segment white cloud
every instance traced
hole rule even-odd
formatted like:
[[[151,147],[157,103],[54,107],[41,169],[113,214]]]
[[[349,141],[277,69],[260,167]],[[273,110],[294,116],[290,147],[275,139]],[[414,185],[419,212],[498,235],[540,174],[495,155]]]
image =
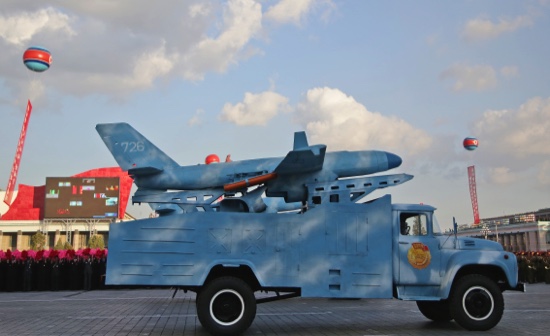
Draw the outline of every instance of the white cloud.
[[[116,2],[99,0],[92,2],[57,2],[57,6],[38,9],[29,2],[12,2],[0,13],[0,42],[4,41],[8,47],[0,57],[0,64],[5,64],[21,53],[21,46],[37,41],[52,52],[56,76],[50,77],[48,88],[55,88],[61,92],[75,95],[104,94],[116,99],[136,90],[150,88],[156,79],[163,78],[167,80],[178,77],[191,80],[201,80],[206,72],[224,72],[231,65],[260,52],[249,44],[261,29],[262,12],[260,3],[253,0],[230,0],[220,3],[216,1],[166,0],[161,3],[121,0]],[[3,72],[3,78],[9,77],[5,84],[18,95],[20,88],[18,73],[10,68]]]
[[[546,186],[550,186],[550,160],[545,160],[541,165],[537,176],[538,180],[538,182],[542,185]]]
[[[492,39],[497,37],[505,33],[513,32],[524,27],[528,27],[533,25],[533,19],[529,16],[519,16],[512,19],[501,19],[496,23],[489,20],[480,18],[471,20],[466,23],[461,35],[467,41],[478,41]]]
[[[515,66],[505,66],[500,69],[500,74],[504,77],[517,77],[519,74],[519,69]]]
[[[299,24],[301,20],[308,12],[313,4],[313,0],[280,0],[277,4],[270,7],[268,9],[265,13],[265,17],[267,20],[271,20],[278,23],[290,23]]]
[[[203,120],[204,110],[202,109],[198,109],[192,117],[188,120],[187,124],[191,127],[196,126],[200,126],[203,124]]]
[[[550,127],[550,98],[545,98],[536,97],[530,99],[516,110],[487,111],[483,115],[474,125],[474,132],[480,138],[486,138],[491,140],[487,144],[491,151],[499,153],[505,154],[508,160],[512,159],[530,158],[536,161],[537,157],[550,155],[550,150],[548,134]]]
[[[297,25],[301,24],[305,17],[315,9],[323,6],[326,10],[322,16],[326,18],[334,8],[334,5],[331,0],[326,0],[322,1],[316,0],[281,0],[276,4],[269,7],[265,13],[265,18],[276,23],[283,24],[291,23]]]
[[[550,98],[533,97],[516,109],[500,110],[488,110],[473,124],[472,131],[481,142],[476,154],[476,159],[479,164],[489,169],[489,180],[494,183],[501,184],[507,184],[517,181],[522,181],[534,187],[550,186],[550,162],[548,158],[550,154],[550,149],[548,137],[548,131],[550,127]]]
[[[303,126],[306,130],[311,143],[325,143],[332,150],[363,150],[367,148],[391,150],[396,150],[401,153],[406,152],[410,154],[422,152],[431,146],[432,140],[426,132],[415,128],[405,121],[393,116],[385,116],[379,113],[369,111],[352,97],[337,89],[325,87],[310,89],[301,103],[297,106],[295,121]]]
[[[223,73],[244,60],[263,53],[254,43],[255,39],[266,37],[269,32],[262,28],[262,2],[255,0],[165,0],[158,2],[139,0],[56,1],[44,4],[28,0],[6,0],[0,15],[0,42],[4,47],[0,60],[7,89],[13,91],[13,95],[20,96],[23,79],[11,64],[22,52],[22,46],[37,44],[49,49],[52,53],[54,62],[51,71],[55,70],[55,76],[48,76],[47,90],[55,90],[61,93],[79,96],[98,94],[117,100],[136,90],[143,90],[152,87],[157,79],[162,79],[166,82],[175,79],[199,81],[209,72]],[[333,5],[331,0],[291,2],[275,2],[274,8],[290,8],[288,4],[294,4],[291,23],[315,12],[317,8],[330,9]]]
[[[496,184],[510,184],[516,182],[518,178],[508,167],[498,167],[494,168],[490,168],[489,171],[489,176],[492,182]]]
[[[227,6],[224,11],[222,32],[216,37],[206,37],[197,43],[184,58],[185,67],[184,76],[186,79],[197,80],[202,79],[204,72],[211,70],[220,72],[224,72],[230,64],[237,62],[243,49],[258,32],[261,28],[261,22],[262,16],[261,5],[252,0],[233,0],[228,2]],[[247,56],[256,52],[247,51]]]
[[[230,122],[240,126],[261,125],[266,125],[268,121],[277,115],[278,111],[289,112],[288,98],[285,97],[275,92],[270,91],[266,91],[259,94],[245,93],[244,101],[233,105],[229,103],[225,104],[220,115],[220,120]]]
[[[287,23],[291,22],[295,24],[299,24],[302,19],[309,11],[313,3],[313,0],[280,0],[276,5],[269,7],[265,13],[265,18],[279,23]]]
[[[189,7],[189,13],[191,17],[195,17],[200,16],[206,17],[211,11],[211,7],[207,4],[201,3],[199,4],[194,4]]]
[[[46,88],[45,87],[43,82],[39,80],[35,79],[34,79],[32,80],[31,80],[28,86],[24,91],[26,91],[24,95],[21,95],[18,99],[19,102],[23,102],[28,99],[34,102],[38,100],[44,96]]]
[[[497,80],[496,71],[491,66],[481,65],[470,66],[465,64],[454,64],[440,74],[440,79],[444,80],[448,79],[454,81],[453,87],[453,91],[457,92],[464,91],[481,91],[493,88],[497,85]]]
[[[69,16],[51,7],[29,12],[19,12],[16,14],[0,16],[0,37],[9,43],[20,46],[30,41],[36,35],[44,32],[44,31],[64,34],[67,36],[73,36],[77,33],[71,28]]]
[[[150,87],[155,79],[156,78],[166,75],[175,66],[172,58],[166,55],[165,45],[163,45],[157,49],[150,52],[145,52],[139,56],[134,65],[133,75],[127,79],[127,85],[139,88]]]

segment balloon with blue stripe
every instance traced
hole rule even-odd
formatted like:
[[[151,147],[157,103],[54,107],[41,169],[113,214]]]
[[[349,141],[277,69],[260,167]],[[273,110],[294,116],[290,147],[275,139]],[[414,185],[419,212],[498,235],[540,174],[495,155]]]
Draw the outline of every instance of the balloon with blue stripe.
[[[23,55],[23,61],[25,65],[29,70],[37,72],[43,72],[48,70],[52,62],[52,57],[50,51],[43,47],[33,46],[26,49]]]
[[[477,149],[479,143],[477,138],[473,137],[466,137],[463,141],[463,145],[466,150],[472,151],[476,149]]]

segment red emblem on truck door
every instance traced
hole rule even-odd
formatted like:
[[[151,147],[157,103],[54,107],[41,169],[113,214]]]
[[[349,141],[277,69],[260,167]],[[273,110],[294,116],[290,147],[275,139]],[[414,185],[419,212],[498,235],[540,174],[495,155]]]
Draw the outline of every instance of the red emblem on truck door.
[[[415,242],[417,243],[412,243],[412,247],[408,250],[407,257],[409,262],[414,268],[419,269],[423,269],[429,266],[431,259],[431,255],[428,246],[419,242]]]

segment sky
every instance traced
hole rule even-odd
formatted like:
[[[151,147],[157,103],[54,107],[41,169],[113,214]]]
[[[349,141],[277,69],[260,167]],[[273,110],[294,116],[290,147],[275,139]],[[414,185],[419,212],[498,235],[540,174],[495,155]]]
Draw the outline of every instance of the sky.
[[[45,178],[73,175],[94,168],[117,165],[94,129],[97,123],[128,122],[181,165],[202,164],[207,154],[230,155],[233,160],[284,156],[291,150],[294,131],[306,131],[310,144],[326,144],[329,150],[388,150],[404,159],[402,166],[388,172],[414,174],[414,179],[402,185],[374,192],[372,198],[390,193],[395,203],[423,203],[435,206],[441,227],[450,227],[454,216],[459,224],[474,223],[466,167],[475,165],[480,218],[533,211],[550,207],[550,103],[550,0],[366,1],[318,0],[165,0],[161,1],[129,0],[59,1],[2,0],[0,7],[0,141],[0,189],[7,185],[28,99],[33,106],[17,183],[40,186],[45,184]],[[39,74],[26,69],[21,56],[30,45],[47,48],[53,57],[50,69]],[[472,152],[464,149],[461,141],[469,136],[477,137],[480,146]],[[136,217],[148,216],[150,209],[144,205],[127,209]]]

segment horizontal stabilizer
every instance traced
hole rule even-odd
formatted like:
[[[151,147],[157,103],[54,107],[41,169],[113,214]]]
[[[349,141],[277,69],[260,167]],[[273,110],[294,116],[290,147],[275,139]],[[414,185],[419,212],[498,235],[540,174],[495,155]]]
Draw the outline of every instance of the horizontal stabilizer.
[[[161,172],[166,168],[179,167],[179,165],[167,155],[153,144],[146,138],[127,123],[114,123],[110,124],[97,124],[96,130],[119,165],[124,171],[128,171],[132,176],[155,174]]]
[[[157,174],[163,171],[164,170],[159,168],[153,167],[140,167],[138,168],[134,168],[128,169],[129,176],[130,175],[134,176],[139,175],[150,175]]]

